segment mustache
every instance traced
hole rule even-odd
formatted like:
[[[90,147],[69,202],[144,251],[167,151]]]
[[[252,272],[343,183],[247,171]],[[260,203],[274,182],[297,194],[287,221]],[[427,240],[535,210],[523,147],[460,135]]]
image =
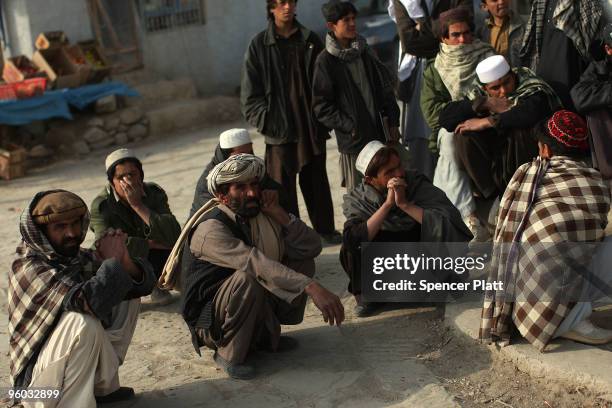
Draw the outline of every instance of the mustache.
[[[63,239],[61,243],[63,247],[64,246],[75,246],[80,245],[80,239],[76,238],[65,238],[67,239]]]

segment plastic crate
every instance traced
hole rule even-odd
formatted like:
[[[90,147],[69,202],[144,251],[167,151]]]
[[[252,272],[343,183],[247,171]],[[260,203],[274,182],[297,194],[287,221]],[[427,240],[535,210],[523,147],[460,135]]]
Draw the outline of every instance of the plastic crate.
[[[6,84],[6,83],[0,85],[0,100],[6,100],[17,99],[17,97],[14,89],[13,84]]]
[[[23,81],[11,84],[13,86],[15,95],[19,99],[25,99],[34,97],[42,95],[46,90],[47,78],[31,78]]]

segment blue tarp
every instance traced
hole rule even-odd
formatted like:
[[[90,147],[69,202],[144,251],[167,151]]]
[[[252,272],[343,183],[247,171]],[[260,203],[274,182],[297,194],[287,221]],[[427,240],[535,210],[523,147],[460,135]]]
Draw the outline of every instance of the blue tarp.
[[[138,96],[137,92],[121,82],[105,82],[103,83],[83,86],[78,88],[44,92],[46,93],[41,96],[28,99],[5,101],[0,101],[0,124],[11,125],[15,126],[28,124],[34,121],[56,118],[72,119],[69,106],[71,106],[81,110],[97,100],[109,95]]]

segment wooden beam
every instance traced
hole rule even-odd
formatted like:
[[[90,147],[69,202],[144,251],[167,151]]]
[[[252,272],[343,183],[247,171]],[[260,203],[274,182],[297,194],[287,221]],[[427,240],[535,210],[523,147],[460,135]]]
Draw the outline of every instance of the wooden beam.
[[[111,20],[101,0],[95,0],[98,9],[106,25],[111,37],[113,43],[117,49],[121,48],[121,44],[116,32],[115,31]]]

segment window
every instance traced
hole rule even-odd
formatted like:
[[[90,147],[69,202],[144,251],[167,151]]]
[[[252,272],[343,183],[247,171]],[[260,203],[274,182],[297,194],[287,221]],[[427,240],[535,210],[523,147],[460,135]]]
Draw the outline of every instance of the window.
[[[185,26],[203,24],[205,23],[205,7],[204,0],[139,0],[139,7],[143,22],[143,27],[146,32],[156,32]]]

